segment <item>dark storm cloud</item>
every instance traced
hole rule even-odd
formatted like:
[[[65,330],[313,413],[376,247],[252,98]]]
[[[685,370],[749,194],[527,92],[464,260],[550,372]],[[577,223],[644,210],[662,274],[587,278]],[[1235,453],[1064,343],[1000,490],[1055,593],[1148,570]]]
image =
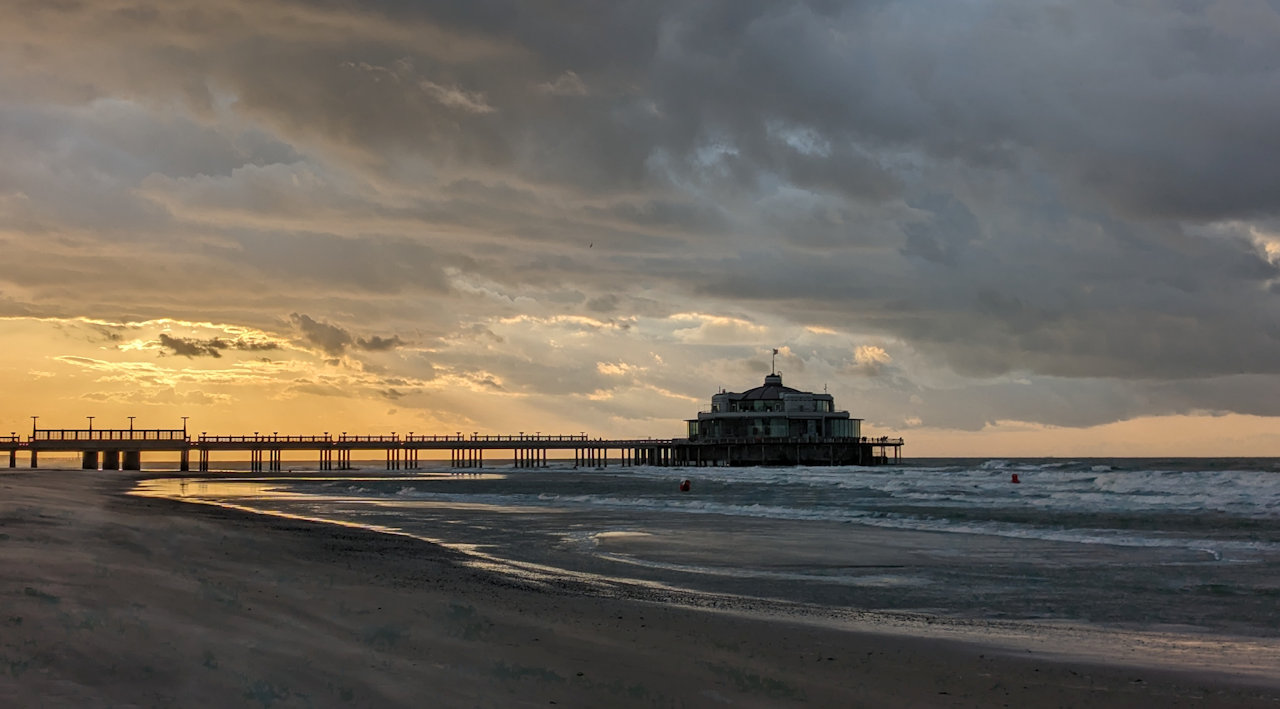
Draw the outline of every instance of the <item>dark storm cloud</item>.
[[[291,313],[290,320],[301,332],[304,339],[330,355],[340,355],[350,348],[371,352],[384,352],[403,347],[406,343],[398,336],[385,337],[376,335],[368,337],[355,337],[348,330],[333,324],[317,320],[305,314]]]
[[[714,277],[699,284],[701,294],[778,304],[789,317],[819,316],[822,321],[894,334],[974,377],[1023,370],[1053,375],[1179,378],[1252,372],[1280,373],[1280,303],[1263,295],[1280,271],[1250,243],[1237,239],[1212,240],[1190,237],[1173,227],[1130,226],[1109,221],[1091,223],[1078,217],[1075,224],[1041,225],[1049,238],[1033,240],[1018,231],[992,231],[977,239],[962,230],[926,250],[908,241],[901,258],[882,253],[837,252],[820,255],[775,249],[745,252],[720,264]]]
[[[355,342],[355,346],[366,351],[387,351],[404,346],[404,342],[397,336],[386,338],[378,336],[373,336],[368,338],[357,338]]]
[[[305,340],[318,347],[326,353],[332,355],[341,354],[354,341],[351,335],[347,330],[325,322],[318,321],[305,314],[292,313],[289,318],[301,332]]]
[[[901,250],[904,256],[920,258],[954,267],[960,252],[966,245],[981,238],[981,225],[971,211],[952,195],[927,195],[909,205],[929,215],[924,221],[908,223],[902,229],[906,237],[905,244]]]
[[[85,6],[77,23],[56,6],[24,6],[12,24],[25,27],[34,13],[69,34],[94,26],[98,41],[135,40],[160,72],[151,80],[176,92],[196,78],[236,95],[242,109],[268,118],[293,134],[311,134],[369,152],[410,150],[446,164],[502,168],[587,189],[648,183],[655,153],[673,155],[681,175],[708,178],[698,152],[719,148],[733,151],[718,169],[721,185],[745,189],[771,174],[803,187],[874,200],[895,194],[900,179],[885,169],[882,146],[982,164],[1011,165],[1026,158],[1048,166],[1100,200],[1148,214],[1212,217],[1277,211],[1280,139],[1271,128],[1280,100],[1272,87],[1277,64],[1275,8],[1260,2],[1162,4],[1097,1],[1046,7],[1010,1],[944,6],[922,16],[909,3],[635,2],[549,7],[539,3],[364,3],[358,13],[348,6],[227,3],[216,13],[169,2],[126,14]],[[588,95],[555,96],[538,89],[571,69]],[[126,67],[109,64],[85,82],[105,93]],[[451,37],[447,52],[413,39]],[[333,31],[344,20],[352,26],[346,35]]]
[[[222,356],[220,350],[226,348],[226,343],[220,339],[205,340],[178,338],[161,333],[159,339],[161,346],[167,349],[175,355],[190,357],[207,356],[218,358]]]
[[[266,351],[279,349],[279,345],[272,342],[258,342],[239,340],[230,340],[222,338],[211,338],[207,339],[175,337],[161,332],[158,339],[161,347],[175,355],[193,358],[204,356],[220,358],[223,350],[256,351]]]

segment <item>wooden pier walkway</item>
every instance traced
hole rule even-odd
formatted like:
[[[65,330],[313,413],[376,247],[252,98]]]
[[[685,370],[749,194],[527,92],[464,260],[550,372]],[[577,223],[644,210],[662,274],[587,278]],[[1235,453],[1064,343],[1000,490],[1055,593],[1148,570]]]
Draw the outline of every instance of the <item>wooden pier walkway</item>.
[[[352,469],[352,452],[382,452],[387,470],[421,468],[422,451],[450,451],[449,466],[456,468],[484,468],[488,454],[490,467],[505,460],[514,468],[547,468],[551,451],[573,452],[559,459],[578,467],[603,467],[611,464],[667,466],[760,465],[798,463],[821,465],[828,461],[847,460],[850,449],[856,452],[861,465],[901,463],[902,438],[786,439],[764,438],[752,441],[690,441],[686,439],[607,439],[576,435],[396,435],[260,435],[200,435],[192,438],[185,429],[34,429],[25,441],[15,433],[0,437],[0,450],[9,453],[9,468],[16,467],[19,453],[30,454],[30,468],[38,468],[40,452],[80,452],[83,469],[141,470],[143,452],[178,453],[180,471],[190,471],[193,452],[198,471],[209,472],[213,453],[247,453],[252,471],[282,471],[284,451],[314,452],[318,470]]]

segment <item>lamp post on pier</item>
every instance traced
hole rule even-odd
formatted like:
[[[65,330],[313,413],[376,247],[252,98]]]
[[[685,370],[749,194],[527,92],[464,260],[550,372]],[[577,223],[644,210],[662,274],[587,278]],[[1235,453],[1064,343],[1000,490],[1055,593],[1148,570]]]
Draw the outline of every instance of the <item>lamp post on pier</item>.
[[[36,434],[36,430],[37,423],[39,416],[30,416],[33,422],[32,435],[33,440]]]
[[[134,421],[136,417],[134,416],[128,416],[127,418],[129,419],[130,425],[130,429],[131,435],[134,429]]]
[[[95,416],[85,416],[88,420],[88,430],[90,434],[90,439],[93,430],[92,427],[92,423]]]

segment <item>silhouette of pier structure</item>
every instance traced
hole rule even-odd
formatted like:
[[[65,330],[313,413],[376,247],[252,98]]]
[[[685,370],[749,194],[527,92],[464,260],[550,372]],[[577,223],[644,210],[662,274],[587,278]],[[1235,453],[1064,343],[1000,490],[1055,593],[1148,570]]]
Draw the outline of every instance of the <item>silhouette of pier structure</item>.
[[[804,440],[786,441],[765,438],[758,442],[704,440],[636,438],[610,439],[573,435],[518,434],[388,435],[285,435],[271,434],[191,436],[186,429],[41,429],[34,427],[25,441],[16,432],[0,438],[0,451],[8,451],[9,468],[16,467],[19,453],[30,454],[30,468],[38,468],[40,453],[80,453],[82,469],[141,470],[143,453],[178,453],[180,471],[190,471],[193,453],[198,471],[209,472],[212,453],[247,453],[252,472],[282,471],[284,452],[312,452],[319,471],[352,469],[352,452],[383,453],[386,470],[420,469],[423,451],[449,451],[449,465],[454,468],[485,468],[488,455],[490,468],[504,463],[516,468],[546,468],[552,451],[564,454],[555,461],[579,467],[603,467],[611,465],[697,466],[770,464],[764,453],[785,445],[810,448],[807,458],[821,464],[824,459],[840,460],[840,447],[857,447],[866,465],[900,463],[903,438],[855,438],[817,443]]]

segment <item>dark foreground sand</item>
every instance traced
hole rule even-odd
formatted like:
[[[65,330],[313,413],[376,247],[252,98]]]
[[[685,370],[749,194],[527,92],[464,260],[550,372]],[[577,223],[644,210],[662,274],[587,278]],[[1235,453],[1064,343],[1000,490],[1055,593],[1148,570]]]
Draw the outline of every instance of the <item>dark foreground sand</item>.
[[[0,474],[0,706],[509,707],[513,706],[658,707],[934,707],[1280,707],[1280,688],[1273,679],[1053,660],[1045,653],[714,612],[642,600],[585,596],[568,586],[539,587],[464,568],[451,552],[414,540],[121,494],[131,480],[121,474],[21,470]]]

